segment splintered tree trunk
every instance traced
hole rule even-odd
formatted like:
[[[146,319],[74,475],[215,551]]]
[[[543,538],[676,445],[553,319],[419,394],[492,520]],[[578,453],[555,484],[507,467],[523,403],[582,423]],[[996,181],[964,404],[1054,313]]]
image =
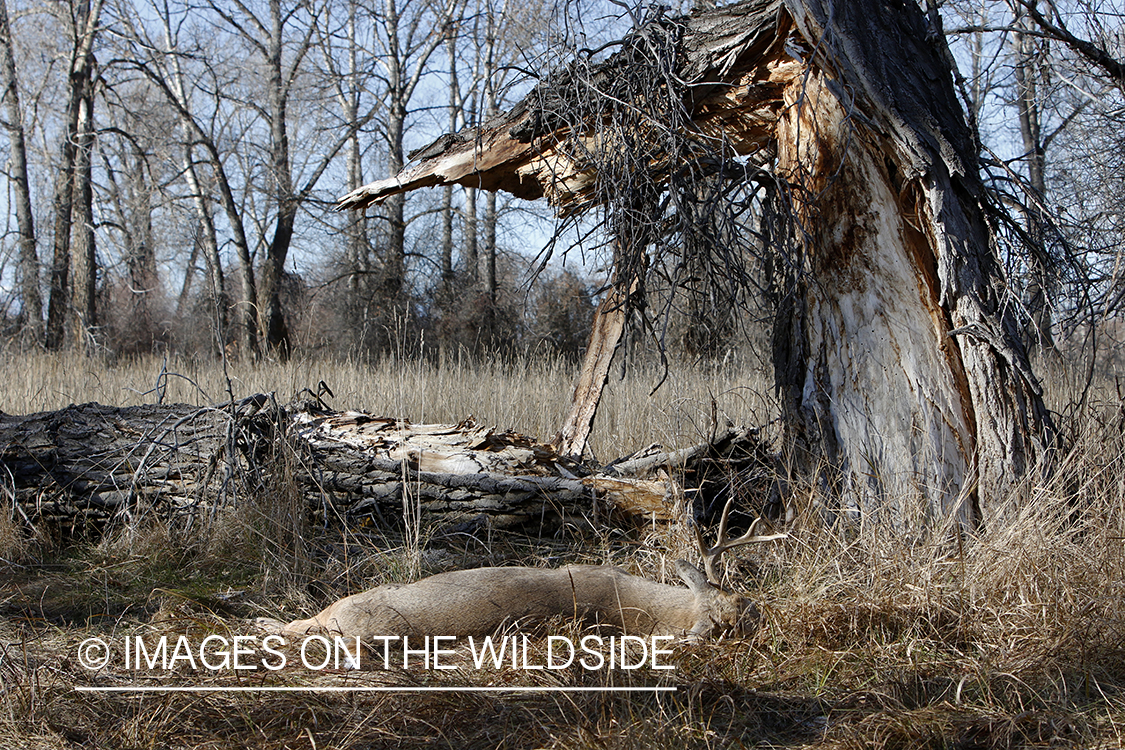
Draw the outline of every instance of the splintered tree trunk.
[[[587,442],[603,389],[607,381],[610,367],[627,322],[627,294],[619,286],[614,286],[607,293],[595,312],[586,354],[572,397],[572,406],[563,426],[552,444],[565,457],[580,459],[585,451]]]
[[[792,184],[794,208],[804,237],[808,277],[790,314],[782,318],[776,336],[786,354],[776,375],[783,388],[791,438],[804,474],[815,475],[819,470],[854,511],[888,508],[894,522],[917,509],[940,517],[952,513],[968,523],[975,509],[961,492],[976,489],[971,485],[973,436],[971,400],[957,348],[949,335],[949,320],[940,305],[932,251],[917,226],[912,225],[877,147],[849,128],[843,103],[827,88],[824,76],[814,72],[786,89],[786,116],[779,124],[778,172]],[[907,498],[925,499],[922,509],[899,506]]]
[[[776,335],[778,372],[791,446],[806,475],[826,481],[847,509],[903,527],[952,515],[965,524],[1002,522],[1011,512],[1014,493],[1053,443],[1051,425],[1008,304],[1004,304],[1005,287],[984,216],[983,196],[971,140],[953,90],[948,64],[926,38],[921,14],[914,5],[885,0],[850,3],[833,14],[812,0],[794,17],[808,44],[825,40],[823,62],[795,80],[783,93],[786,107],[777,127],[778,173],[792,185],[794,210],[805,250],[805,275]]]
[[[483,128],[438,139],[409,169],[344,196],[341,206],[362,207],[416,188],[454,183],[484,187],[530,199],[545,196],[563,211],[580,211],[598,199],[598,145],[630,142],[606,136],[607,115],[595,105],[616,79],[653,64],[634,52],[651,34],[678,34],[676,79],[682,83],[691,126],[662,136],[692,140],[716,162],[741,154],[774,173],[763,181],[797,232],[777,285],[774,363],[785,428],[784,455],[821,490],[829,511],[906,529],[949,518],[965,525],[1001,523],[1010,516],[1022,482],[1033,481],[1056,443],[1053,428],[1030,367],[986,214],[991,209],[980,177],[978,147],[953,88],[952,61],[939,29],[931,28],[913,0],[746,0],[679,19],[656,18],[622,43],[622,51],[593,69],[579,65],[547,78],[525,101]],[[570,421],[588,429],[599,391],[580,384]],[[655,176],[672,174],[654,138],[639,139]],[[585,156],[567,152],[567,135],[584,125]],[[559,443],[576,447],[585,436],[572,429]],[[585,368],[592,368],[602,354],[592,350]],[[633,250],[655,252],[648,242],[637,242]]]

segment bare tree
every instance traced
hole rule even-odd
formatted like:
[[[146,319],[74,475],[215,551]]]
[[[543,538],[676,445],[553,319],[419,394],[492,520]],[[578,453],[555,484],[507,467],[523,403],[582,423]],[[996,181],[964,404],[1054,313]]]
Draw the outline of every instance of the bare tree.
[[[100,206],[99,227],[110,230],[102,235],[103,255],[110,245],[116,245],[123,270],[113,288],[114,293],[107,301],[118,308],[102,310],[102,317],[117,352],[144,352],[164,338],[163,284],[157,262],[157,233],[154,227],[154,215],[161,200],[159,185],[171,181],[174,176],[162,174],[163,160],[157,155],[169,130],[174,130],[176,119],[157,92],[143,82],[125,81],[107,87],[104,124],[99,128],[98,149],[101,164],[98,201]]]
[[[448,300],[452,294],[455,279],[454,270],[454,186],[450,185],[445,187],[442,194],[441,215],[442,223],[440,265],[442,297]],[[463,126],[463,113],[464,103],[460,85],[458,70],[458,25],[451,22],[447,25],[445,42],[448,61],[448,124],[449,132],[455,132]],[[357,185],[349,188],[349,192],[361,186]]]
[[[290,145],[290,109],[298,83],[305,69],[304,64],[318,37],[319,11],[299,1],[291,7],[283,7],[281,0],[269,0],[266,14],[260,16],[244,3],[235,2],[231,10],[227,4],[210,3],[210,8],[237,36],[256,57],[262,67],[265,87],[263,104],[258,110],[268,129],[266,152],[267,195],[274,211],[274,228],[266,243],[266,252],[262,263],[258,294],[259,313],[267,347],[287,357],[292,344],[281,300],[281,280],[292,241],[298,210],[310,197],[318,182],[341,149],[352,140],[355,132],[367,123],[379,108],[377,104],[345,126],[344,132],[327,143],[299,177],[303,184],[297,185]]]
[[[1097,67],[1120,87],[1125,87],[1125,64],[1110,52],[1109,39],[1111,32],[1100,19],[1115,17],[1115,13],[1102,13],[1100,0],[1083,0],[1073,15],[1089,25],[1088,34],[1078,35],[1072,31],[1062,12],[1054,0],[1045,0],[1046,12],[1041,8],[1038,0],[1016,0],[1022,5],[1041,33],[1065,44],[1078,55]]]
[[[28,169],[28,163],[18,78],[6,3],[0,0],[0,72],[6,116],[4,126],[8,132],[10,149],[10,175],[19,239],[19,284],[21,300],[21,315],[24,331],[32,341],[40,341],[42,333],[42,300],[40,291],[39,264]]]
[[[212,195],[217,195],[238,263],[237,270],[241,298],[235,308],[239,341],[246,356],[256,357],[259,347],[259,331],[257,311],[258,288],[250,246],[243,223],[243,202],[236,197],[236,187],[227,167],[230,114],[224,110],[223,97],[231,82],[218,68],[207,47],[193,47],[191,40],[183,38],[186,15],[176,15],[170,4],[152,5],[159,27],[152,34],[139,15],[126,10],[120,14],[118,35],[123,45],[121,65],[139,70],[164,97],[179,117],[185,181],[201,228],[210,277],[211,292],[217,301],[224,299],[225,285],[218,249],[218,235],[209,203]],[[218,313],[219,339],[223,337],[226,314],[225,305]],[[185,59],[196,64],[190,75],[184,68]],[[196,151],[203,151],[202,163],[196,156]]]
[[[379,0],[376,17],[380,53],[378,57],[382,66],[387,99],[381,122],[388,168],[396,172],[406,164],[405,138],[412,100],[426,72],[430,59],[440,47],[445,36],[442,31],[453,23],[462,5],[461,0],[437,0],[430,2],[423,0]],[[382,282],[384,301],[392,305],[400,305],[406,292],[406,234],[407,222],[404,198],[400,197],[388,201],[380,217],[383,237]]]
[[[332,34],[326,33],[322,45],[325,66],[332,79],[344,122],[358,123],[371,76],[367,69],[372,64],[361,40],[360,18],[363,8],[358,0],[349,0],[346,4],[346,21],[343,35],[344,43],[342,51],[331,45]],[[348,288],[352,297],[365,297],[364,288],[368,286],[372,264],[368,219],[360,214],[345,217],[346,264],[350,271]],[[354,129],[346,148],[346,169],[345,184],[349,191],[363,184],[363,150],[360,129]],[[341,55],[344,59],[338,62],[337,55]]]
[[[974,111],[980,117],[988,185],[1023,220],[998,223],[1001,250],[1008,258],[1010,284],[1019,292],[1030,351],[1061,341],[1065,349],[1085,337],[1084,352],[1093,354],[1103,347],[1089,337],[1106,328],[1100,321],[1113,313],[1121,297],[1116,263],[1125,244],[1125,222],[1116,197],[1120,180],[1121,116],[1125,90],[1115,77],[1113,7],[1098,0],[1057,3],[1046,0],[1013,0],[1004,4],[946,3],[953,45],[969,43],[974,58],[969,88]],[[1068,361],[1081,359],[1091,368],[1051,367],[1054,376],[1083,378],[1087,384],[1078,393],[1087,393],[1096,356],[1066,357]]]
[[[92,112],[95,63],[93,50],[104,0],[73,0],[68,7],[72,42],[68,77],[66,114],[60,142],[61,161],[56,181],[54,205],[54,250],[50,276],[46,344],[49,349],[58,349],[63,345],[68,311],[74,309],[75,331],[81,339],[76,344],[85,345],[85,331],[96,323],[94,285],[96,276],[91,205],[92,199],[89,168],[93,134]],[[72,257],[78,258],[80,264],[75,270],[75,297],[71,299],[71,273]],[[72,228],[76,214],[79,221],[79,242],[72,246]],[[75,204],[75,190],[80,193],[77,210]]]

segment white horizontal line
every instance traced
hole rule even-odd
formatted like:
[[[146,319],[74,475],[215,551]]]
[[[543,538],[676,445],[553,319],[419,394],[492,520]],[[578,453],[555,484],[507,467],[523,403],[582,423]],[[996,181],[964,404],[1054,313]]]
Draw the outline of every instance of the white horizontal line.
[[[332,686],[320,687],[280,686],[215,686],[137,686],[103,687],[77,686],[75,690],[79,692],[107,692],[118,693],[135,692],[160,693],[183,692],[312,692],[344,693],[353,692],[394,692],[409,693],[444,692],[485,693],[518,692],[677,692],[677,687],[586,687],[486,686],[481,687],[465,686],[400,687],[390,686]]]

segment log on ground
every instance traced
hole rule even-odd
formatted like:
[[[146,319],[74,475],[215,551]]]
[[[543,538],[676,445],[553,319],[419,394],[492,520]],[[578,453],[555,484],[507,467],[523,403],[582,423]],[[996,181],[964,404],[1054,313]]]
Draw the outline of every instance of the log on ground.
[[[297,487],[316,523],[397,527],[407,517],[439,530],[522,529],[550,535],[562,525],[632,524],[699,515],[732,490],[744,493],[749,466],[766,467],[771,460],[753,431],[730,429],[699,445],[668,452],[657,445],[599,468],[563,458],[553,447],[516,432],[496,430],[469,420],[456,424],[421,424],[352,411],[331,411],[309,401],[280,406],[272,396],[262,394],[222,407],[197,407],[183,404],[118,407],[90,403],[24,416],[0,414],[0,455],[5,493],[17,522],[47,527],[60,536],[101,532],[110,522],[129,522],[151,513],[184,528],[205,516]]]

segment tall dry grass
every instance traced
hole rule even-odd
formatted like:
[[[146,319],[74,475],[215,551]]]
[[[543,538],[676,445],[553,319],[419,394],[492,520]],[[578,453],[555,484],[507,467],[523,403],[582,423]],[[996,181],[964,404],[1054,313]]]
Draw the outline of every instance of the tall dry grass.
[[[472,415],[481,423],[547,440],[559,429],[569,408],[577,366],[564,360],[534,356],[475,360],[453,353],[430,360],[389,356],[371,364],[350,360],[294,359],[290,361],[230,362],[149,356],[109,363],[100,358],[61,354],[0,352],[0,411],[16,414],[33,413],[90,401],[122,406],[158,401],[208,405],[261,392],[274,392],[282,402],[324,380],[336,396],[327,400],[333,408],[358,410],[425,423],[456,423]],[[658,364],[644,363],[630,369],[624,379],[612,376],[599,409],[591,447],[597,457],[607,461],[657,441],[670,447],[689,444],[708,434],[712,397],[716,400],[720,418],[746,424],[770,422],[774,413],[768,384],[762,372],[749,366],[722,364],[674,364],[666,374]]]
[[[76,698],[70,688],[89,679],[68,662],[70,643],[53,650],[45,636],[24,661],[0,658],[0,741],[62,748],[72,741],[101,745],[409,747],[725,747],[910,748],[1125,747],[1125,413],[1121,404],[1107,403],[1066,417],[1071,443],[1052,478],[1028,489],[1021,513],[1008,524],[971,533],[950,526],[902,534],[876,525],[824,527],[815,488],[797,487],[789,499],[798,512],[785,542],[741,549],[724,562],[729,582],[762,603],[762,630],[748,641],[708,644],[678,653],[674,678],[681,691],[671,697],[583,696],[187,697],[164,696],[143,705],[126,697]],[[670,561],[694,555],[691,531],[677,523],[565,544],[555,540],[465,540],[463,547],[440,550],[417,528],[415,542],[359,536],[290,538],[276,532],[299,514],[281,485],[270,489],[241,521],[239,544],[210,546],[201,587],[230,586],[226,571],[246,567],[278,577],[320,582],[300,595],[266,591],[252,606],[260,614],[307,612],[342,592],[449,568],[486,563],[556,564],[568,560],[619,564],[652,578],[674,582]],[[573,369],[557,361],[471,363],[452,357],[433,363],[390,360],[367,367],[344,361],[229,366],[235,397],[264,390],[286,397],[323,379],[336,393],[333,405],[428,421],[456,421],[472,413],[483,422],[547,437],[567,409]],[[658,370],[640,367],[630,380],[611,384],[597,421],[595,450],[606,459],[651,442],[690,443],[708,430],[713,394],[722,414],[749,424],[773,418],[760,376],[744,368],[674,368],[663,390],[648,394]],[[2,361],[6,412],[32,411],[93,399],[116,404],[151,399],[163,362],[154,358],[108,367],[87,361],[39,357]],[[169,362],[165,400],[221,401],[228,385],[215,365]],[[127,569],[151,576],[143,555],[106,549],[84,559],[74,578],[124,577]],[[459,683],[591,685],[604,677],[578,673],[542,676],[512,671],[497,675],[457,674]],[[215,616],[198,603],[161,624],[148,614],[123,614],[112,626],[119,629],[169,628]],[[429,675],[379,673],[354,679],[412,686]],[[181,575],[192,564],[178,564],[165,575]],[[237,632],[238,621],[228,618],[219,624]],[[641,683],[663,677],[637,674]]]

